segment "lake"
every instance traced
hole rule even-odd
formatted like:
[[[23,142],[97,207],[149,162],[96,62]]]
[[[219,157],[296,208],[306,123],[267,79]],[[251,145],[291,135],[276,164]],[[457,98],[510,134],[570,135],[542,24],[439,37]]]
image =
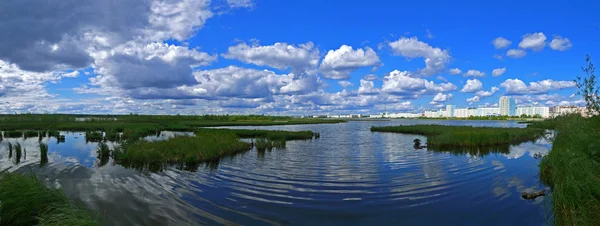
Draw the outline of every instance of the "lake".
[[[285,149],[261,152],[255,150],[222,159],[217,163],[203,165],[193,172],[180,169],[175,166],[158,173],[128,169],[111,162],[102,165],[96,154],[97,143],[86,143],[83,133],[60,133],[65,136],[65,143],[57,143],[56,138],[43,138],[49,145],[48,164],[41,165],[38,138],[5,138],[0,144],[0,170],[35,173],[48,183],[64,189],[68,196],[78,198],[102,215],[107,225],[204,225],[208,224],[277,225],[535,225],[551,224],[551,205],[548,197],[540,197],[535,200],[522,200],[521,192],[547,188],[539,179],[539,159],[534,158],[534,154],[546,154],[551,148],[551,143],[545,139],[513,146],[506,150],[491,153],[447,152],[412,148],[415,137],[427,143],[423,136],[370,132],[370,126],[430,124],[512,127],[527,126],[510,121],[448,121],[426,120],[393,120],[388,121],[354,121],[338,124],[296,125],[251,127],[229,127],[281,130],[310,130],[321,133],[320,139],[304,141],[288,141]],[[8,143],[21,143],[27,152],[25,158],[18,165],[8,159]],[[166,139],[174,133],[164,132],[160,136],[147,139]]]

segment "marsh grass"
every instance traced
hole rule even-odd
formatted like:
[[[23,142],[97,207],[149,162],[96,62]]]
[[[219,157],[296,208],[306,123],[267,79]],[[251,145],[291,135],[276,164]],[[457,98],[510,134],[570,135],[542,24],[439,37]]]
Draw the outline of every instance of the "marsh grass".
[[[99,142],[104,140],[103,134],[102,132],[94,131],[86,131],[85,136],[86,142]]]
[[[41,167],[44,166],[48,163],[48,145],[40,142],[39,144],[40,152],[40,165]]]
[[[241,138],[264,138],[270,140],[303,140],[312,139],[317,133],[310,131],[292,131],[270,130],[257,130],[235,129],[198,129],[197,132],[209,132],[219,130],[230,132],[236,135]]]
[[[569,115],[554,119],[529,125],[538,128],[553,128],[556,133],[550,153],[542,159],[540,166],[540,178],[552,188],[552,199],[555,225],[600,225],[600,117],[584,118],[577,115]]]
[[[17,114],[15,115],[0,115],[0,128],[7,130],[49,130],[72,131],[112,131],[123,132],[128,131],[125,136],[129,139],[133,139],[153,134],[158,131],[183,131],[192,132],[201,127],[236,126],[259,126],[282,125],[314,124],[347,122],[343,120],[319,119],[304,119],[288,117],[280,117],[256,115],[237,115],[233,116],[223,115],[187,116],[161,115],[85,115],[37,114]],[[88,117],[88,120],[79,120],[77,119]],[[149,130],[154,131],[154,133],[144,133]]]
[[[18,143],[14,146],[15,152],[15,163],[18,164],[20,163],[22,154],[22,147],[20,143]]]
[[[25,131],[24,134],[25,139],[29,138],[38,137],[39,133],[38,131]]]
[[[518,144],[523,142],[532,141],[543,136],[545,130],[534,128],[507,128],[485,127],[455,126],[429,125],[413,125],[409,126],[372,127],[370,131],[377,132],[385,132],[409,134],[422,135],[427,137],[427,147],[435,149],[463,148],[480,147],[500,146],[505,145]]]
[[[13,154],[13,144],[9,142],[8,144],[9,154],[9,159],[11,159]]]
[[[59,138],[60,136],[60,132],[56,130],[49,130],[51,131],[47,131],[47,133],[48,137],[52,137]]]
[[[99,144],[98,142],[97,155],[98,160],[99,158],[99,162],[98,164],[100,167],[105,165],[109,162],[112,152],[108,145],[106,143],[102,142],[100,142]]]
[[[94,217],[82,204],[78,202],[70,201],[61,190],[55,189],[47,188],[45,184],[33,175],[25,175],[14,173],[0,173],[0,198],[1,202],[0,211],[0,225],[12,225],[16,226],[35,225],[46,225],[50,226],[59,225],[72,225],[76,226],[101,225],[101,222]]]
[[[120,137],[118,132],[115,130],[107,130],[105,136],[106,140],[111,141],[118,141]]]
[[[23,132],[21,131],[4,131],[4,137],[9,138],[22,138],[23,136]]]
[[[222,157],[250,150],[250,144],[239,140],[235,133],[228,131],[197,131],[195,137],[177,136],[168,140],[151,142],[144,140],[127,141],[119,149],[113,152],[114,158],[116,162],[122,165],[138,168],[149,168],[154,171],[159,170],[169,164],[183,164],[196,165],[200,163],[217,160]]]

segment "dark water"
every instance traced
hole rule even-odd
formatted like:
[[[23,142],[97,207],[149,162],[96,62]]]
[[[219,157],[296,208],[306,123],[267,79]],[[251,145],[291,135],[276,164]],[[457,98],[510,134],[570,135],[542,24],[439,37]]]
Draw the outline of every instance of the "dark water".
[[[110,163],[100,168],[96,156],[97,143],[86,143],[81,133],[64,133],[67,142],[58,144],[54,138],[43,138],[49,145],[49,163],[40,168],[40,155],[36,137],[20,141],[27,151],[27,158],[17,165],[8,159],[7,142],[16,143],[16,138],[4,139],[0,145],[0,170],[24,172],[33,171],[49,183],[65,189],[69,196],[79,198],[103,215],[108,225],[202,225],[211,224],[276,225],[521,225],[543,225],[549,223],[550,207],[548,198],[541,197],[534,201],[520,199],[520,192],[545,188],[539,180],[538,160],[533,157],[536,153],[547,153],[552,145],[544,139],[511,147],[505,153],[477,154],[462,154],[413,149],[413,139],[420,138],[425,144],[426,138],[420,136],[369,132],[371,126],[410,124],[439,124],[514,127],[525,126],[511,122],[477,121],[426,121],[395,120],[378,122],[352,122],[340,124],[255,127],[250,128],[294,130],[311,130],[322,133],[320,139],[305,141],[289,141],[286,149],[260,153],[253,151],[220,160],[219,165],[201,166],[195,173],[174,168],[158,173],[144,173]]]

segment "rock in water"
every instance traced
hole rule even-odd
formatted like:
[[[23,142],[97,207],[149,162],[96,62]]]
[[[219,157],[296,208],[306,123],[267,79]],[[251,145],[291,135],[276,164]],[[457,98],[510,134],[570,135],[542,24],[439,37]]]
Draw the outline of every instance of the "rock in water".
[[[527,192],[522,192],[522,198],[524,199],[531,200],[536,198],[540,196],[544,196],[545,194],[545,190],[541,190],[541,191],[529,193]]]

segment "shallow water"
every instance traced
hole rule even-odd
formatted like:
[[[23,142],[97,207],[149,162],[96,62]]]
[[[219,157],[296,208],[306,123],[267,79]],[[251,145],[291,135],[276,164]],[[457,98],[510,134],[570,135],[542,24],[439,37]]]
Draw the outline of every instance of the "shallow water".
[[[507,152],[482,155],[457,154],[427,150],[413,150],[413,140],[419,137],[425,144],[426,138],[420,136],[369,132],[371,126],[410,124],[441,124],[509,127],[522,127],[526,125],[505,121],[463,121],[393,120],[389,121],[358,121],[336,124],[253,127],[234,127],[286,130],[310,130],[321,133],[321,139],[305,141],[288,141],[285,149],[261,153],[254,150],[238,155],[222,159],[219,163],[201,167],[195,172],[179,170],[175,167],[159,173],[142,172],[109,163],[100,168],[96,156],[97,143],[86,143],[82,133],[64,133],[67,142],[58,144],[54,138],[43,138],[49,145],[48,164],[40,168],[40,154],[37,146],[38,138],[19,140],[27,151],[27,158],[17,165],[8,159],[7,142],[18,142],[15,138],[4,139],[0,144],[0,170],[26,172],[31,170],[51,184],[64,188],[69,196],[79,198],[102,215],[108,225],[196,225],[200,224],[287,225],[439,225],[541,225],[549,223],[549,199],[541,197],[533,201],[520,199],[521,191],[544,189],[539,179],[538,160],[533,157],[536,153],[546,154],[552,145],[545,139],[512,147]]]

